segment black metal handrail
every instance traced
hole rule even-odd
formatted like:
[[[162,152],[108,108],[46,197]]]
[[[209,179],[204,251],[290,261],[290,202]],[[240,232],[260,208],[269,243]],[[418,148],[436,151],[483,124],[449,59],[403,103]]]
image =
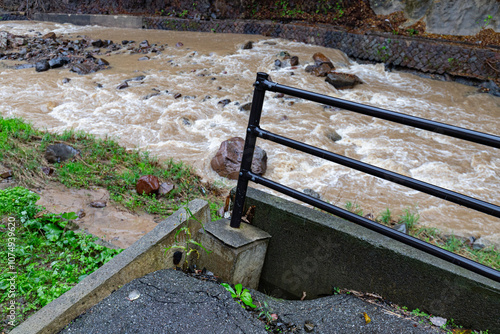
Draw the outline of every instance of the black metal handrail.
[[[265,94],[267,90],[281,93],[383,119],[445,135],[493,147],[500,148],[500,137],[400,113],[344,100],[275,83],[269,80],[269,74],[258,72],[256,81],[240,170],[236,191],[233,211],[230,226],[234,228],[239,228],[241,221],[249,181],[255,182],[333,214],[418,249],[457,265],[494,280],[500,283],[500,272],[494,269],[405,234],[373,221],[270,180],[251,172],[251,165],[256,143],[258,137],[278,143],[295,149],[399,184],[496,217],[500,217],[500,207],[493,204],[464,195],[352,159],[266,131],[260,128],[260,121]]]

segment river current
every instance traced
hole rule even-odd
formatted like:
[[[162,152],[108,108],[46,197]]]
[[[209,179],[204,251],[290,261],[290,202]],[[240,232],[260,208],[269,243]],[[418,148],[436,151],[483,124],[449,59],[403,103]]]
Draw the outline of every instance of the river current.
[[[84,35],[94,39],[131,40],[167,45],[163,52],[149,55],[149,60],[137,60],[143,56],[122,50],[99,56],[111,62],[110,69],[83,76],[62,68],[39,73],[32,68],[15,70],[11,61],[0,61],[0,113],[5,117],[21,117],[37,126],[57,133],[67,129],[84,130],[98,136],[114,136],[123,146],[148,150],[162,159],[172,157],[192,164],[205,179],[229,188],[237,182],[221,178],[210,168],[210,161],[223,141],[235,136],[244,137],[248,113],[239,109],[241,105],[251,101],[256,72],[267,72],[275,82],[357,102],[492,134],[500,135],[500,97],[476,93],[476,88],[454,83],[437,81],[399,72],[386,72],[383,65],[359,64],[349,59],[340,51],[297,42],[252,35],[222,34],[123,29],[34,22],[0,22],[0,29],[15,34],[30,34],[54,32],[66,38],[76,38]],[[500,151],[496,149],[408,127],[343,110],[325,108],[315,103],[293,98],[275,97],[275,93],[267,92],[261,124],[267,130],[383,168],[496,204],[500,206]],[[268,152],[268,167],[266,177],[299,190],[314,189],[325,200],[343,207],[347,201],[358,204],[367,213],[377,214],[389,207],[395,218],[406,209],[419,211],[421,224],[459,235],[482,237],[500,246],[500,220],[421,193],[260,139],[257,144]],[[357,75],[365,83],[349,90],[337,90],[323,80],[305,72],[304,67],[313,63],[312,55],[318,51],[330,58],[338,71]],[[282,50],[299,57],[300,66],[275,69],[274,61]],[[118,90],[117,86],[125,80],[145,75],[143,82],[129,81],[129,88]],[[327,135],[335,130],[343,139],[334,143]],[[242,50],[242,45],[253,40],[253,49]],[[229,98],[232,102],[224,106],[217,102]],[[160,92],[155,96],[145,98],[150,94]],[[63,78],[72,80],[63,84]]]

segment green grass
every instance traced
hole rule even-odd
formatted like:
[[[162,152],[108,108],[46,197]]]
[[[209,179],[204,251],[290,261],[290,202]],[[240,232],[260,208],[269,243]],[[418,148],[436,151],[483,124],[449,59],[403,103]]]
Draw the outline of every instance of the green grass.
[[[421,218],[416,209],[405,208],[402,215],[400,215],[398,220],[392,219],[392,214],[391,209],[387,208],[377,215],[375,221],[381,224],[392,227],[399,223],[405,223],[408,229],[408,234],[419,239],[465,257],[473,260],[477,262],[500,271],[500,252],[495,247],[491,247],[478,250],[474,250],[464,241],[460,238],[453,236],[445,237],[439,229],[435,228],[420,226],[418,223]],[[355,204],[349,201],[344,205],[347,210],[362,216],[363,211],[359,204]]]
[[[218,219],[216,212],[223,200],[220,187],[203,183],[189,165],[171,159],[165,162],[138,150],[126,150],[113,139],[101,139],[80,131],[66,131],[61,134],[54,134],[36,129],[22,119],[7,119],[0,116],[0,164],[12,171],[14,179],[20,187],[0,191],[0,267],[0,309],[3,315],[8,316],[10,303],[14,302],[17,308],[14,321],[16,326],[30,315],[71,288],[87,275],[93,272],[119,252],[96,245],[94,237],[69,231],[71,220],[77,218],[75,213],[53,214],[40,214],[42,208],[35,205],[39,196],[24,188],[44,187],[50,182],[58,182],[73,188],[86,188],[101,187],[109,190],[111,202],[135,212],[145,212],[165,217],[195,198],[204,198],[209,201],[213,219]],[[135,189],[137,181],[142,175],[156,175],[160,181],[174,184],[174,190],[162,197],[138,195]],[[61,163],[49,164],[44,157],[46,147],[55,143],[65,143],[80,151],[80,156]],[[53,175],[47,176],[41,168],[53,168]],[[15,291],[10,290],[11,285],[8,279],[15,276]],[[4,328],[12,328],[5,322],[1,322],[0,333]],[[15,226],[9,220],[15,220]],[[12,274],[13,269],[18,275]]]
[[[50,180],[57,181],[69,187],[79,188],[102,187],[109,191],[111,199],[132,211],[139,211],[143,210],[151,214],[167,216],[194,198],[204,197],[208,198],[217,197],[217,189],[209,185],[203,185],[191,167],[181,162],[177,162],[171,159],[165,162],[161,162],[155,157],[151,157],[148,153],[137,150],[127,150],[120,146],[114,139],[100,139],[86,133],[77,131],[66,131],[61,134],[53,134],[35,129],[27,123],[19,119],[5,119],[0,117],[0,160],[5,167],[12,169],[14,176],[19,185],[27,187],[41,187]],[[144,175],[156,175],[160,181],[174,184],[174,189],[165,196],[158,198],[154,196],[144,196],[136,194],[135,187],[138,179]],[[66,161],[62,163],[50,164],[44,158],[45,149],[52,144],[61,142],[72,146],[81,152],[81,158]],[[55,171],[52,176],[47,176],[42,172],[41,167],[52,167]]]
[[[75,233],[65,228],[68,223],[68,218],[73,218],[77,215],[66,214],[58,215],[36,215],[45,208],[35,205],[40,196],[22,187],[17,187],[0,191],[0,216],[2,220],[0,227],[0,307],[3,318],[7,319],[9,323],[1,322],[0,331],[17,325],[39,309],[58,297],[121,251],[106,248],[95,243],[95,238],[89,235]],[[16,307],[15,312],[11,313],[11,304]]]

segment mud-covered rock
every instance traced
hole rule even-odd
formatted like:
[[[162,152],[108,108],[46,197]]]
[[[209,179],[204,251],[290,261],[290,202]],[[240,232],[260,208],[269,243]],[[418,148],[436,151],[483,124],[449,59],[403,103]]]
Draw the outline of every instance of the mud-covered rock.
[[[140,177],[136,185],[136,190],[138,194],[143,195],[149,195],[155,193],[157,193],[160,187],[160,185],[159,181],[157,177],[153,175],[145,175]]]

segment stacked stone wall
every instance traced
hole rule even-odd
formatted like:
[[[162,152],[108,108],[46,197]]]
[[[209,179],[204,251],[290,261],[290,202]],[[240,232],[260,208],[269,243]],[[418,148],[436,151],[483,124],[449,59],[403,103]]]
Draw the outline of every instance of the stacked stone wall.
[[[296,24],[284,24],[265,21],[224,20],[202,21],[156,17],[145,17],[143,26],[148,29],[159,29],[183,31],[195,31],[221,33],[256,34],[293,40],[338,49],[350,56],[357,59],[383,63],[398,68],[404,68],[434,75],[441,75],[445,74],[484,81],[489,80],[500,81],[500,49],[488,48],[479,48],[471,44],[453,42],[430,40],[393,35],[380,35],[374,34],[366,35],[356,34],[338,30],[328,26],[312,26]]]

